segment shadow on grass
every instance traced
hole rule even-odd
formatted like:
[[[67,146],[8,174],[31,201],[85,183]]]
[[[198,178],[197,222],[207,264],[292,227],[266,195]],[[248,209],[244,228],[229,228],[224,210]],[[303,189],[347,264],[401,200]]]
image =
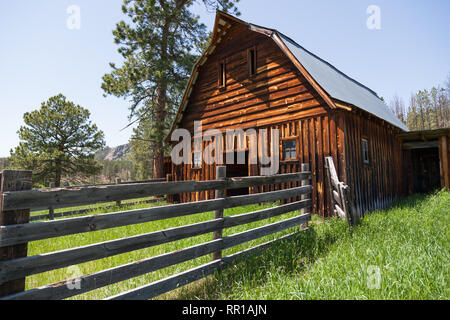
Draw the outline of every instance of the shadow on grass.
[[[446,189],[441,190],[437,189],[426,193],[416,193],[410,196],[406,197],[401,197],[396,200],[390,205],[383,209],[374,210],[368,213],[370,215],[376,213],[383,212],[387,213],[391,210],[402,209],[415,209],[421,205],[425,201],[431,197],[436,196],[441,192],[442,192]]]
[[[256,254],[237,260],[227,268],[217,272],[212,276],[208,277],[188,286],[179,289],[165,295],[160,298],[167,299],[181,299],[185,300],[200,299],[216,299],[233,298],[232,293],[236,285],[250,289],[264,283],[268,276],[275,271],[280,272],[287,275],[301,272],[309,265],[313,264],[317,259],[326,255],[332,245],[341,238],[350,236],[347,227],[343,221],[335,219],[330,219],[326,221],[319,219],[315,219],[312,223],[313,226],[296,234],[291,238],[278,241],[263,249]]]
[[[287,277],[294,274],[300,274],[315,263],[320,258],[325,257],[332,247],[338,242],[346,242],[351,235],[345,222],[336,218],[324,220],[315,217],[309,229],[298,233],[290,239],[277,241],[261,251],[259,255],[254,255],[238,260],[227,268],[195,283],[179,289],[160,297],[164,299],[241,299],[240,291],[249,291],[256,290],[266,282],[273,273],[283,274]],[[407,198],[401,198],[394,202],[391,207],[383,210],[383,214],[393,209],[411,209],[419,207],[429,198],[442,191],[435,191],[428,194],[415,194]]]

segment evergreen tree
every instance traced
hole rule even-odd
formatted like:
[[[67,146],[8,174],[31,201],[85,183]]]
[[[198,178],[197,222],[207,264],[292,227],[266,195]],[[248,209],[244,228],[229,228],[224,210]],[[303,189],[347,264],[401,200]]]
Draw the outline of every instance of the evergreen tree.
[[[124,0],[122,8],[124,14],[128,16],[129,22],[122,21],[117,24],[113,33],[116,44],[120,46],[118,50],[125,60],[123,66],[117,67],[111,62],[112,72],[103,76],[102,89],[108,94],[131,99],[130,120],[136,116],[138,120],[146,118],[150,120],[151,135],[149,139],[151,151],[153,158],[153,175],[156,179],[164,176],[164,139],[175,113],[192,67],[199,53],[198,48],[202,48],[207,37],[206,28],[190,10],[196,1],[192,0]],[[207,9],[221,9],[225,11],[232,11],[238,14],[235,4],[240,0],[198,0],[206,5]]]
[[[89,120],[90,112],[68,100],[63,95],[59,94],[42,103],[41,108],[24,114],[25,126],[20,127],[18,134],[21,141],[15,150],[11,150],[10,167],[15,168],[33,170],[33,178],[34,182],[46,185],[51,181],[55,182],[55,186],[60,187],[62,177],[78,174],[89,176],[97,174],[101,169],[94,159],[94,152],[104,146],[104,134]]]
[[[139,124],[133,131],[133,135],[130,141],[130,150],[131,148],[130,158],[134,164],[134,169],[136,176],[136,180],[145,180],[150,179],[153,175],[153,160],[151,144],[151,139],[153,135],[151,122],[150,119],[143,118],[139,123]]]

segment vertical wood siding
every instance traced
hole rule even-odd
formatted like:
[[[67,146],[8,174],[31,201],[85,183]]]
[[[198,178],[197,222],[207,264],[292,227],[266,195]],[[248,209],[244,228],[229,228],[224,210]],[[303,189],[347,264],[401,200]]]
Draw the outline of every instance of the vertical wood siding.
[[[330,216],[332,212],[327,186],[324,157],[332,155],[340,180],[349,184],[354,195],[358,211],[362,213],[370,210],[384,207],[393,201],[400,192],[402,155],[400,142],[385,124],[380,123],[374,117],[368,118],[367,114],[358,114],[344,110],[331,110],[324,101],[271,39],[264,35],[251,31],[240,25],[233,25],[200,70],[179,126],[193,132],[194,121],[202,120],[202,131],[210,129],[220,129],[224,134],[226,129],[269,129],[275,128],[280,130],[280,152],[282,152],[282,138],[297,137],[297,160],[280,162],[279,173],[300,172],[301,163],[309,163],[312,174],[313,195],[313,212],[322,216]],[[203,164],[201,168],[193,168],[189,165],[184,165],[174,168],[176,180],[208,180],[215,179],[216,164],[210,165]],[[213,191],[183,194],[179,196],[182,202],[211,199],[214,195]],[[247,50],[256,46],[256,75],[249,78],[247,60]],[[270,191],[296,186],[298,182],[279,185],[271,185],[251,188],[250,193]],[[361,142],[363,135],[369,139],[370,165],[363,164]],[[218,88],[218,64],[224,61],[226,70],[226,87]],[[248,175],[260,175],[261,165],[248,165]]]
[[[352,114],[348,113],[345,117],[346,137],[347,181],[351,188],[357,209],[360,214],[373,210],[385,208],[400,196],[403,192],[402,187],[403,173],[402,169],[403,155],[401,147],[401,141],[397,138],[388,125],[382,124],[377,120],[365,113]],[[364,163],[362,152],[362,138],[368,139],[369,155],[369,164]]]

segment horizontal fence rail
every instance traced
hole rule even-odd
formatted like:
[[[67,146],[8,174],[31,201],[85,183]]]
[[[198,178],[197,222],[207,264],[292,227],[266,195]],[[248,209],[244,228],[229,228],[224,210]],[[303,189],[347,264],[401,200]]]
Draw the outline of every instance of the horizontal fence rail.
[[[268,184],[276,184],[304,180],[311,173],[303,172],[300,173],[284,174],[269,176],[259,176],[232,178],[225,180],[193,181],[165,182],[157,182],[121,185],[112,185],[88,187],[75,187],[68,189],[63,188],[34,190],[15,192],[5,192],[3,195],[3,210],[11,210],[26,209],[35,210],[48,209],[49,207],[58,208],[97,203],[107,202],[152,196],[160,196],[170,194],[176,194],[188,192],[222,189],[235,189]]]
[[[274,217],[289,212],[311,206],[311,200],[304,200],[276,207],[253,212],[194,224],[185,226],[158,231],[131,237],[94,244],[35,256],[31,256],[14,260],[10,262],[0,262],[0,282],[21,278],[25,276],[52,270],[76,264],[108,257],[127,252],[145,248],[211,232],[223,228],[227,228]]]
[[[304,186],[288,189],[263,193],[207,200],[203,201],[170,205],[165,206],[116,212],[99,215],[93,215],[64,219],[23,224],[18,224],[0,227],[0,247],[9,246],[27,242],[69,235],[78,233],[89,232],[135,224],[178,217],[225,208],[223,209],[265,202],[270,202],[293,197],[311,192],[311,186]]]
[[[278,241],[284,240],[288,240],[298,233],[292,233],[285,236],[278,238],[228,256],[223,258],[180,273],[152,283],[151,284],[110,297],[104,300],[145,300],[153,298],[182,286],[198,280],[213,273],[217,270],[223,269],[235,261],[243,258],[249,255],[254,254],[263,249]]]
[[[13,300],[21,299],[63,299],[97,289],[112,284],[165,268],[177,264],[191,260],[217,251],[226,249],[252,240],[302,224],[310,220],[310,214],[306,214],[279,222],[226,237],[165,254],[131,263],[77,278],[26,291],[8,297]],[[66,284],[71,284],[79,282],[80,289],[75,290]]]
[[[57,218],[84,214],[90,212],[94,210],[98,210],[99,208],[88,208],[84,209],[74,210],[69,211],[59,212],[54,212],[52,218]],[[121,202],[120,206],[130,206],[139,204],[143,204],[154,203],[160,201],[164,201],[163,197],[153,199],[122,203]],[[36,215],[30,216],[30,221],[35,221],[42,220],[50,218],[50,214],[44,214],[40,215]],[[112,205],[102,206],[100,209],[105,209],[116,208],[118,204],[116,204]]]
[[[269,245],[273,241],[224,257],[215,254],[238,245],[307,223],[312,218],[307,209],[311,207],[312,201],[306,196],[312,192],[312,186],[305,183],[311,178],[311,172],[302,172],[263,177],[246,177],[207,181],[160,182],[136,185],[113,185],[102,188],[82,188],[71,190],[64,189],[19,191],[2,192],[2,213],[8,210],[29,210],[29,208],[58,206],[67,207],[76,204],[84,204],[136,197],[171,194],[209,190],[222,190],[260,185],[296,182],[301,186],[269,192],[227,197],[220,193],[218,198],[196,202],[169,205],[101,214],[30,223],[18,223],[0,226],[0,251],[33,241],[47,239],[172,218],[242,206],[286,199],[302,199],[296,201],[247,213],[233,215],[133,236],[32,256],[20,256],[6,260],[0,260],[0,287],[4,284],[23,279],[28,276],[155,246],[204,234],[211,233],[215,235],[212,240],[175,251],[167,253],[56,283],[28,290],[15,290],[0,298],[1,300],[46,299],[64,299],[178,264],[211,254],[213,258],[212,262],[109,298],[114,299],[149,299],[183,285],[199,279],[249,254]],[[298,210],[303,210],[299,215],[227,236],[222,236],[221,230],[275,217]],[[293,234],[278,239],[287,239]],[[73,289],[73,284],[78,284],[77,289]],[[218,230],[221,237],[216,239]]]

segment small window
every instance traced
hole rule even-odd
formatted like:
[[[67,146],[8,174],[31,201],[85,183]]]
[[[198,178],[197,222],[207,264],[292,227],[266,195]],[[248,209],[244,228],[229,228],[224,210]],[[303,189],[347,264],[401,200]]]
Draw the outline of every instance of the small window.
[[[218,72],[218,85],[221,89],[222,88],[226,86],[226,67],[225,60],[224,60],[219,63]]]
[[[367,164],[369,163],[369,155],[368,140],[366,139],[362,139],[362,150],[363,162]]]
[[[296,151],[296,140],[289,140],[283,142],[283,159],[286,160],[290,160],[295,159],[297,158]]]
[[[252,76],[256,74],[256,48],[254,47],[249,49],[248,50],[248,64],[249,76]]]
[[[202,159],[201,154],[202,156],[201,152],[195,152],[194,151],[193,156],[192,166],[195,168],[201,167]]]

